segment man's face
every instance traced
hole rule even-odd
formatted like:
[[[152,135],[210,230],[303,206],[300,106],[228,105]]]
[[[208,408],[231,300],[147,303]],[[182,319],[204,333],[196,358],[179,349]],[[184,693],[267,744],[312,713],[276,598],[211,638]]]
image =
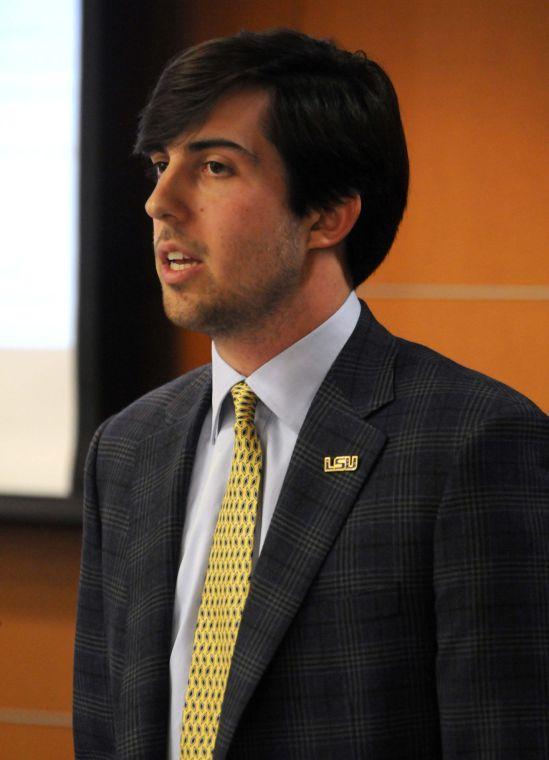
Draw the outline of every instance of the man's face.
[[[158,178],[156,186],[146,204],[146,211],[153,219],[156,266],[163,293],[164,307],[169,318],[179,326],[217,336],[230,336],[257,331],[266,326],[273,314],[280,313],[300,289],[307,250],[307,220],[298,220],[288,208],[284,168],[279,154],[263,133],[262,122],[268,103],[268,95],[260,91],[246,91],[230,95],[219,101],[203,125],[182,135],[160,152],[150,155]]]

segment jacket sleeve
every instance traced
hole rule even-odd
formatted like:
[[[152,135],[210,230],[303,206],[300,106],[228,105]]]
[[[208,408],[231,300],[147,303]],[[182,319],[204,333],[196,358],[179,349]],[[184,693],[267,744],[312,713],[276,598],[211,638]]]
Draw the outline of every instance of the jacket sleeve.
[[[102,550],[100,507],[98,500],[96,474],[97,451],[104,424],[97,432],[90,447],[86,464],[85,479],[82,553],[77,615],[74,670],[73,726],[76,760],[112,760],[116,757],[115,747],[113,713],[111,701],[108,659],[103,603]]]
[[[437,681],[444,760],[467,758],[478,760],[542,760],[549,752],[549,582],[549,428],[547,418],[537,411],[528,414],[500,416],[478,425],[469,434],[458,452],[446,489],[435,531],[434,566],[435,600],[438,647]]]

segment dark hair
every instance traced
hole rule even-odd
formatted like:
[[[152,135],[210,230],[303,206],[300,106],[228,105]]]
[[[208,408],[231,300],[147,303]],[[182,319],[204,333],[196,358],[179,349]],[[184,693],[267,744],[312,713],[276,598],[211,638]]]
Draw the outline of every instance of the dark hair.
[[[141,113],[135,151],[146,154],[163,148],[184,131],[205,121],[217,101],[230,90],[258,87],[270,92],[270,103],[265,132],[282,157],[287,173],[289,207],[299,218],[311,210],[327,208],[357,193],[362,197],[362,212],[346,240],[346,264],[354,286],[366,279],[384,259],[394,239],[406,205],[409,173],[407,150],[395,91],[385,72],[362,52],[352,53],[340,49],[332,42],[313,38],[291,29],[277,29],[259,33],[243,31],[235,36],[211,40],[182,52],[166,66],[147,105]]]

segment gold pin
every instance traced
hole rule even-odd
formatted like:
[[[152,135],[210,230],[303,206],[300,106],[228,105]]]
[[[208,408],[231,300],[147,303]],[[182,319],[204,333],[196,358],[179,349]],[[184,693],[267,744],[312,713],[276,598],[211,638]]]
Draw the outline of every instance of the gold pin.
[[[329,457],[324,457],[324,472],[346,472],[355,471],[358,466],[358,456],[356,455],[351,456],[347,455],[341,455],[333,458]]]

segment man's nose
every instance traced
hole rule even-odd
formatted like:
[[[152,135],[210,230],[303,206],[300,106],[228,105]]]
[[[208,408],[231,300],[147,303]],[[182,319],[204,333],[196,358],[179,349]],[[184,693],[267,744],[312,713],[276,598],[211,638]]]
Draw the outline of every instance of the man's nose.
[[[181,220],[189,216],[189,212],[188,199],[184,191],[182,179],[168,167],[160,176],[153,190],[145,204],[146,213],[153,219],[162,219],[168,217],[172,217],[177,220]]]

